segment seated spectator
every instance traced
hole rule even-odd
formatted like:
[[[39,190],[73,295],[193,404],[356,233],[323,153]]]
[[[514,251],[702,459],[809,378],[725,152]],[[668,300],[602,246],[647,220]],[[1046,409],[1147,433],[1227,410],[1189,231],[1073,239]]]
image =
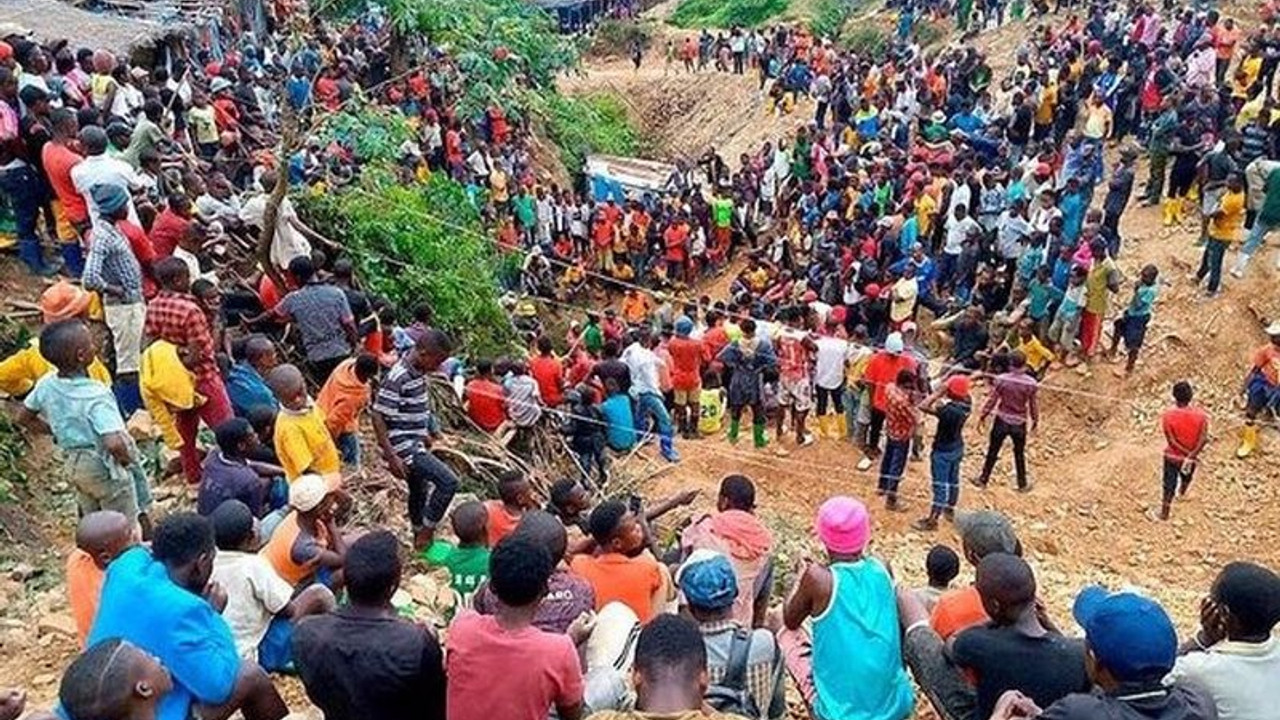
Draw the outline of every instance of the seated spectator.
[[[787,629],[779,638],[789,670],[816,717],[826,720],[852,717],[901,720],[910,716],[915,702],[912,687],[903,666],[896,596],[888,570],[880,560],[863,554],[870,539],[870,517],[863,503],[851,497],[835,497],[824,502],[817,513],[816,532],[827,553],[829,564],[806,563],[797,584],[783,606],[783,620]],[[812,617],[811,639],[798,631]],[[857,653],[848,652],[851,647],[860,648]]]
[[[235,415],[246,418],[252,407],[261,405],[278,408],[280,403],[263,377],[278,365],[278,357],[275,344],[264,335],[251,335],[233,347],[233,355],[238,355],[226,375],[226,387]]]
[[[1073,611],[1076,620],[1085,630],[1088,659],[1086,666],[1090,680],[1096,688],[1093,692],[1071,694],[1044,709],[1037,717],[1041,720],[1092,720],[1108,718],[1214,720],[1218,717],[1211,697],[1203,690],[1190,684],[1165,685],[1164,680],[1176,663],[1178,646],[1175,629],[1165,610],[1155,601],[1132,592],[1110,593],[1098,585],[1083,590],[1076,598]]]
[[[564,366],[560,359],[554,355],[551,338],[544,335],[538,339],[537,346],[538,355],[529,361],[529,372],[539,386],[539,393],[545,405],[552,408],[559,407],[564,401],[565,382],[564,375]]]
[[[178,513],[167,516],[157,527],[151,548],[135,547],[116,558],[109,567],[103,587],[99,612],[87,642],[90,647],[111,639],[124,639],[157,659],[171,674],[174,688],[159,698],[155,720],[186,720],[195,710],[204,718],[227,718],[238,708],[246,720],[279,720],[289,712],[269,678],[258,665],[240,659],[230,628],[220,613],[227,596],[209,586],[216,551],[213,527],[207,518],[190,513]]]
[[[341,587],[346,541],[336,526],[333,515],[335,494],[329,490],[323,478],[309,473],[298,478],[289,488],[289,506],[291,510],[276,528],[261,550],[279,576],[297,588],[319,582],[336,589]]]
[[[771,552],[773,544],[772,532],[755,516],[755,487],[750,479],[742,475],[730,475],[721,480],[716,512],[700,518],[683,531],[681,538],[682,550],[687,553],[700,549],[708,549],[724,555],[732,563],[738,589],[732,616],[742,627],[759,627],[763,624],[773,577]]]
[[[84,647],[98,609],[105,572],[111,561],[138,542],[135,524],[123,514],[113,511],[96,511],[85,515],[78,524],[75,540],[75,547],[69,555],[66,564],[66,580],[68,605],[77,628],[78,642]]]
[[[258,663],[269,672],[291,668],[291,649],[292,623],[303,616],[331,612],[336,605],[332,592],[322,585],[313,585],[294,596],[293,587],[279,576],[266,558],[256,552],[259,544],[254,517],[246,504],[230,498],[218,506],[210,517],[214,529],[217,548],[211,579],[226,592],[227,603],[221,614],[230,626],[240,658]]]
[[[928,611],[932,611],[940,597],[951,589],[951,584],[959,573],[959,557],[950,547],[943,545],[936,545],[931,548],[926,557],[926,572],[928,580],[927,585],[914,591]]]
[[[475,362],[475,377],[468,381],[464,389],[463,397],[468,416],[480,428],[491,433],[496,432],[507,419],[502,386],[494,381],[492,374],[493,366],[490,360],[482,358]]]
[[[429,565],[447,568],[450,575],[450,584],[457,596],[456,608],[470,607],[473,595],[489,576],[490,548],[488,541],[488,514],[483,504],[473,501],[457,504],[450,517],[451,527],[458,541],[456,546],[438,537],[421,555]]]
[[[468,611],[455,618],[447,638],[448,707],[450,720],[491,720],[499,717],[512,720],[544,720],[553,708],[561,720],[578,720],[582,715],[583,681],[576,645],[588,635],[586,615],[574,622],[566,636],[543,631],[532,624],[556,563],[546,549],[525,538],[511,537],[499,544],[492,552],[490,584],[499,602],[494,615],[482,615]]]
[[[750,718],[782,718],[786,713],[782,654],[770,630],[745,628],[733,615],[739,590],[733,566],[725,555],[705,549],[695,550],[677,573],[677,582],[693,619],[697,621],[706,646],[708,676],[711,684],[737,694],[746,704],[731,710]],[[726,699],[709,697],[708,702]]]
[[[260,444],[258,437],[247,420],[237,417],[226,421],[213,429],[218,447],[207,454],[202,467],[201,482],[197,498],[197,510],[202,515],[208,516],[226,500],[235,499],[247,505],[254,517],[261,518],[271,511],[284,506],[287,502],[288,489],[283,479],[283,468],[250,460]]]
[[[371,385],[378,375],[379,367],[377,358],[371,354],[363,353],[354,358],[347,359],[338,364],[324,384],[316,398],[316,405],[323,414],[327,429],[338,449],[342,464],[349,468],[358,469],[360,465],[359,417],[368,406],[371,398]]]
[[[591,512],[588,523],[590,534],[597,547],[595,555],[577,555],[571,560],[570,568],[590,583],[594,591],[597,611],[612,602],[620,602],[628,606],[644,624],[661,610],[667,599],[666,585],[658,563],[651,555],[642,554],[646,548],[645,533],[640,520],[623,501],[609,500],[601,503]]]
[[[1201,614],[1201,628],[1191,642],[1186,644],[1169,677],[1175,685],[1192,684],[1206,690],[1213,700],[1219,720],[1242,720],[1272,716],[1276,713],[1275,698],[1271,693],[1280,674],[1280,639],[1272,635],[1280,619],[1280,577],[1270,569],[1248,562],[1233,562],[1224,567],[1215,580]]]
[[[710,683],[708,668],[707,647],[694,621],[675,615],[660,615],[642,629],[636,643],[635,663],[632,677],[637,696],[634,710],[601,712],[592,716],[592,720],[660,720],[666,718],[717,720],[735,720],[740,716],[705,710],[704,698]]]
[[[430,628],[399,617],[390,601],[401,582],[402,566],[398,540],[390,531],[376,531],[363,536],[350,545],[345,572],[348,604],[328,614],[302,619],[295,628],[293,645],[297,669],[309,699],[324,713],[325,720],[444,720],[445,715],[446,685],[441,648]]]
[[[1000,696],[1010,690],[1017,690],[1043,708],[1072,693],[1088,691],[1090,685],[1085,673],[1084,647],[1079,641],[1065,638],[1055,630],[1044,625],[1038,616],[1035,579],[1030,567],[1019,557],[1003,553],[992,553],[983,558],[977,569],[976,587],[991,620],[989,625],[971,627],[958,633],[952,641],[950,654],[959,667],[968,671],[977,679],[977,718],[985,718],[991,715]]]
[[[273,444],[288,481],[292,483],[305,473],[321,475],[334,490],[340,485],[341,460],[336,446],[326,426],[323,414],[307,394],[305,382],[301,372],[293,365],[285,364],[275,367],[268,376],[269,385],[280,402],[281,408],[274,427]]]
[[[1021,554],[1021,547],[1007,518],[996,512],[986,510],[957,515],[956,526],[961,536],[964,558],[975,567],[985,556],[992,553]],[[941,596],[932,611],[930,621],[932,626],[945,641],[957,632],[971,626],[989,621],[976,585],[965,588],[954,590]]]
[[[499,499],[485,501],[484,505],[487,516],[488,547],[494,547],[515,529],[526,510],[537,508],[536,499],[527,477],[519,471],[508,471],[499,478],[498,491]]]
[[[529,540],[548,550],[555,562],[555,567],[547,583],[547,593],[540,604],[532,622],[535,627],[551,633],[564,634],[578,617],[593,610],[595,606],[594,590],[585,579],[571,571],[565,559],[568,537],[565,527],[553,514],[535,509],[525,513],[513,535]],[[490,585],[486,582],[475,594],[474,609],[481,614],[490,615],[496,614],[499,602]]]
[[[137,718],[158,718],[162,703],[175,688],[174,677],[158,658],[137,645],[119,638],[110,638],[96,644],[74,659],[63,673],[58,693],[60,709],[67,720],[133,720]],[[18,714],[3,717],[16,718]]]
[[[26,346],[0,361],[0,391],[12,397],[22,397],[33,389],[37,381],[55,369],[41,351],[38,333]],[[59,280],[42,293],[39,302],[43,324],[48,325],[64,320],[87,317],[92,299],[91,293],[64,280]],[[111,388],[111,374],[96,353],[87,368],[88,377]]]

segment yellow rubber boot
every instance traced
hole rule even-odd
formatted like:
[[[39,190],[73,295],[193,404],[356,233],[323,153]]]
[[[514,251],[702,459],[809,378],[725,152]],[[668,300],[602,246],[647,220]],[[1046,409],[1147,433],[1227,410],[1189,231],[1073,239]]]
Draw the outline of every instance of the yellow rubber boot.
[[[828,414],[817,417],[817,436],[821,439],[832,439],[832,416]]]
[[[1188,206],[1195,202],[1190,198],[1185,197],[1176,200],[1175,209],[1175,220],[1178,225],[1183,224],[1188,212]]]
[[[1242,431],[1240,444],[1236,452],[1238,458],[1243,458],[1248,457],[1256,451],[1258,447],[1258,429],[1256,425],[1249,424],[1245,426]]]
[[[847,417],[842,413],[840,413],[835,415],[834,419],[836,432],[837,432],[836,439],[843,440],[848,436]]]
[[[1162,205],[1163,226],[1168,227],[1173,225],[1175,221],[1174,203],[1178,201],[1170,198],[1165,198]]]

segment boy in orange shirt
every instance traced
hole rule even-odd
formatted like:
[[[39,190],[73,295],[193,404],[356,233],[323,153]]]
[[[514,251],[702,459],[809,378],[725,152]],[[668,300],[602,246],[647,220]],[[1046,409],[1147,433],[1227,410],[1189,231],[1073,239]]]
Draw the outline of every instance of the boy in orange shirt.
[[[488,547],[492,548],[515,530],[526,510],[538,508],[538,504],[527,478],[519,471],[509,471],[500,478],[498,491],[499,499],[484,502],[487,518]]]
[[[114,511],[97,511],[85,515],[79,522],[76,535],[76,547],[67,558],[66,573],[68,604],[76,626],[79,643],[83,647],[96,616],[105,572],[110,562],[139,541],[135,526],[124,514]]]
[[[645,533],[637,513],[620,500],[608,500],[597,506],[590,515],[588,524],[591,535],[598,547],[596,555],[578,555],[571,560],[571,570],[588,581],[594,590],[597,611],[613,602],[620,602],[628,606],[644,624],[661,611],[667,599],[668,580],[664,576],[658,562],[650,554],[644,553],[646,546]]]
[[[370,354],[362,353],[357,357],[342,361],[331,374],[316,398],[316,405],[324,415],[325,425],[337,447],[343,466],[357,470],[360,465],[360,446],[358,432],[360,414],[367,408],[371,397],[371,382],[377,375],[379,367],[377,358]]]

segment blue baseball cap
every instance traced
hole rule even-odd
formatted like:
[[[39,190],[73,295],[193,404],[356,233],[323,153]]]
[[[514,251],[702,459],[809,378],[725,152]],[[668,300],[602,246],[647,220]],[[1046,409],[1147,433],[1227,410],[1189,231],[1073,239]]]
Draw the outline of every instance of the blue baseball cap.
[[[689,606],[705,610],[722,610],[733,605],[738,595],[737,580],[731,563],[725,555],[700,548],[690,555],[677,574],[677,582]]]
[[[1083,589],[1074,601],[1073,616],[1085,630],[1087,644],[1099,662],[1119,681],[1147,680],[1167,674],[1175,664],[1178,646],[1176,631],[1168,615],[1158,602],[1131,591],[1109,592],[1106,588],[1095,585]]]

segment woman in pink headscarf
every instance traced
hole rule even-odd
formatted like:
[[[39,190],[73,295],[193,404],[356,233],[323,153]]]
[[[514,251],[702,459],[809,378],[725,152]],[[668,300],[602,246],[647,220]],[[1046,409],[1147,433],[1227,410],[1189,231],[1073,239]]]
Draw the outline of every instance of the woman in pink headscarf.
[[[705,516],[686,528],[682,535],[681,544],[686,557],[698,549],[710,550],[724,555],[730,559],[740,591],[733,607],[732,618],[745,628],[763,626],[772,578],[771,552],[773,543],[772,533],[753,513],[755,505],[755,489],[751,480],[743,475],[729,475],[722,480],[717,501],[717,512]]]

